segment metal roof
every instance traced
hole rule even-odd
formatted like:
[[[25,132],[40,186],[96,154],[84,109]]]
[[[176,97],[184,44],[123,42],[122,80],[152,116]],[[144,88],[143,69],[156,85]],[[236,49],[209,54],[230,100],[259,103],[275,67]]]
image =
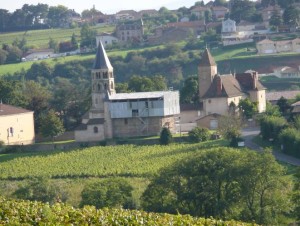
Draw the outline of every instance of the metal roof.
[[[110,96],[109,95],[109,100],[125,100],[142,99],[163,98],[165,94],[172,92],[174,92],[174,91],[155,91],[153,92],[143,92],[125,93],[120,93],[114,94]]]

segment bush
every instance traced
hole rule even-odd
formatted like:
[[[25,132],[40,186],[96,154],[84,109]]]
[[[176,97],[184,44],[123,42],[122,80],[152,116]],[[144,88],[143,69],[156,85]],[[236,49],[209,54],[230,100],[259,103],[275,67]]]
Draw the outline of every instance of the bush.
[[[209,140],[210,136],[210,133],[208,129],[206,128],[201,127],[197,127],[193,129],[194,130],[189,131],[188,136],[189,134],[189,138],[192,142],[196,142],[195,143]]]
[[[92,205],[96,207],[96,208],[113,207],[134,208],[133,200],[132,195],[133,187],[124,179],[112,178],[114,179],[104,179],[104,180],[91,183],[85,186],[81,194],[82,197],[81,206],[88,205]]]
[[[172,135],[169,129],[170,128],[164,127],[161,132],[160,135],[160,140],[159,140],[161,145],[167,145],[171,143],[172,141]]]
[[[284,153],[298,157],[300,157],[300,153],[299,149],[300,145],[300,132],[294,128],[289,128],[282,130],[279,136],[279,139],[282,146],[282,150]]]
[[[264,116],[260,121],[260,127],[262,138],[265,140],[274,139],[272,140],[277,140],[280,133],[283,129],[287,127],[287,123],[285,119],[283,117],[269,116]]]

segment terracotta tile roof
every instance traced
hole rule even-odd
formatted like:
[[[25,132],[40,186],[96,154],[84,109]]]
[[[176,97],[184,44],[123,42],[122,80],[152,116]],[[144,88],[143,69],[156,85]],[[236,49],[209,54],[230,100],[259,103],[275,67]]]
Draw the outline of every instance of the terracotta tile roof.
[[[267,39],[265,39],[263,40],[258,42],[257,44],[265,44],[269,43],[270,44],[274,44],[275,42],[271,40]]]
[[[205,11],[211,10],[209,9],[211,8],[198,6],[194,8],[190,11],[192,12]]]
[[[21,114],[25,113],[32,112],[32,111],[17,107],[10,105],[0,103],[0,116],[13,115],[17,114]]]
[[[286,98],[287,99],[293,99],[298,95],[296,94],[300,94],[300,91],[281,91],[277,92],[266,92],[266,100],[271,101],[276,101],[280,99],[282,97]]]
[[[213,114],[209,114],[205,116],[195,120],[196,121],[202,120],[208,117],[219,118],[223,116],[217,113],[211,113]]]
[[[212,9],[213,11],[217,11],[215,10],[220,11],[229,11],[229,9],[223,6],[213,6]]]
[[[293,106],[292,113],[300,113],[300,106],[295,106],[294,108]]]
[[[264,11],[262,12],[270,11],[281,10],[281,8],[277,5],[275,6],[269,6],[261,11]]]
[[[294,106],[299,106],[300,108],[300,101],[298,101],[294,103],[290,106],[296,107]]]

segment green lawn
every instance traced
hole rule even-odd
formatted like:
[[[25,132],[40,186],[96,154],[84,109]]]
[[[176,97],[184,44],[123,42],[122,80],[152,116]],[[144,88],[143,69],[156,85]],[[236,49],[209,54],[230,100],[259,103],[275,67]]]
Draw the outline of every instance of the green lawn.
[[[18,32],[14,32],[4,33],[0,34],[0,45],[5,44],[12,44],[13,41],[17,39],[21,41],[23,37],[27,40],[27,44],[29,47],[42,48],[48,48],[48,43],[50,38],[51,38],[58,42],[69,40],[70,40],[73,33],[78,37],[78,40],[80,40],[80,32],[81,28],[72,28],[68,29],[52,29],[38,30],[34,30]],[[111,32],[114,30],[114,26],[105,26],[103,27],[95,26],[91,28],[97,31],[97,33],[104,32]]]

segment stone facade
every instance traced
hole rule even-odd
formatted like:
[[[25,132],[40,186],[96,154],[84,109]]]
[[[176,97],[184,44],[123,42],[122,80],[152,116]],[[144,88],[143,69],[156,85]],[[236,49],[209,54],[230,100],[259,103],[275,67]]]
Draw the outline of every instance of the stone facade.
[[[261,41],[256,44],[256,47],[258,51],[258,54],[268,54],[286,52],[300,52],[300,38],[297,38],[292,40],[274,41],[267,39]]]
[[[144,33],[143,22],[142,20],[137,20],[139,21],[135,21],[118,24],[116,27],[116,36],[122,44],[123,43],[128,43],[132,42],[139,43],[143,42],[143,37]]]

